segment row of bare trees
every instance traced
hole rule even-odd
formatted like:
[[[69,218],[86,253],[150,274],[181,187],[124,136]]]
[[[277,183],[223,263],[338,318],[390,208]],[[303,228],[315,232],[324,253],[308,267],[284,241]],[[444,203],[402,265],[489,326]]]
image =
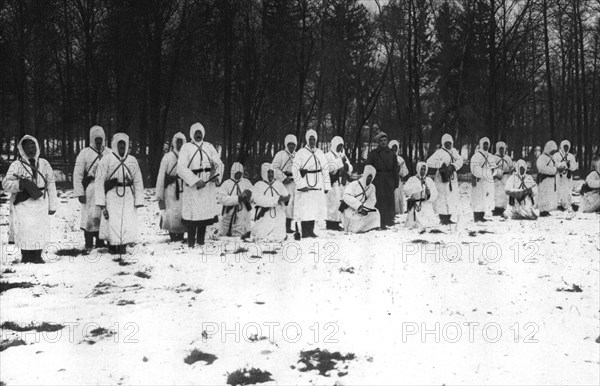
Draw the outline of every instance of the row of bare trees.
[[[220,145],[227,165],[238,159],[246,163],[259,162],[281,148],[284,135],[294,132],[301,140],[307,129],[316,129],[323,141],[337,134],[344,137],[354,160],[359,163],[376,130],[383,130],[400,141],[403,153],[410,159],[423,158],[434,149],[444,131],[452,134],[458,144],[474,145],[482,135],[507,142],[519,157],[533,146],[542,145],[547,139],[570,139],[584,169],[588,170],[600,144],[600,1],[596,0],[251,0],[3,0],[0,5],[0,153],[15,156],[15,141],[27,132],[36,136],[44,146],[44,152],[69,164],[86,141],[88,130],[94,124],[102,125],[109,135],[121,130],[130,134],[136,152],[154,175],[166,144],[177,130],[187,134],[190,124],[200,120],[207,129],[207,140]]]

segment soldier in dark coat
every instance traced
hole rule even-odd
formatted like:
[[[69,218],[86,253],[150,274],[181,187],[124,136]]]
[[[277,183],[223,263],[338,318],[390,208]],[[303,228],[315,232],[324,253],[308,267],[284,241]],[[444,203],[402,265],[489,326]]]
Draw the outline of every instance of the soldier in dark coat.
[[[384,229],[395,224],[395,198],[394,191],[399,185],[399,165],[396,155],[388,146],[388,138],[386,133],[380,132],[375,138],[378,143],[378,147],[369,153],[366,164],[371,165],[376,169],[376,175],[373,181],[376,191],[376,196],[377,200],[376,207],[380,212],[381,224],[381,228]]]

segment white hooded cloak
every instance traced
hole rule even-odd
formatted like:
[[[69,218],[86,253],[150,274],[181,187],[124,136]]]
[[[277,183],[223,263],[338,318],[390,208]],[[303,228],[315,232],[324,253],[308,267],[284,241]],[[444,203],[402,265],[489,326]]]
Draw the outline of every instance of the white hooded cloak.
[[[563,140],[558,151],[553,156],[556,165],[561,165],[565,168],[562,172],[558,172],[556,177],[558,200],[557,204],[570,210],[572,201],[573,178],[572,174],[578,169],[578,164],[573,154],[569,152],[571,147],[569,140]],[[564,147],[567,146],[567,151],[565,152]]]
[[[40,158],[40,148],[38,142],[33,136],[26,135],[18,142],[18,149],[21,159],[12,162],[2,183],[3,189],[12,194],[9,200],[13,216],[12,220],[15,245],[24,250],[43,250],[45,246],[51,239],[51,222],[49,213],[57,210],[57,196],[54,176],[52,168],[47,160]],[[34,182],[44,195],[35,200],[31,197],[14,205],[14,200],[20,191],[19,184],[19,179],[26,179]],[[26,139],[34,142],[36,146],[36,153],[34,157],[37,171],[35,181],[33,177],[34,173],[32,166],[23,149],[23,143]]]
[[[581,208],[582,212],[587,213],[597,212],[600,211],[600,159],[597,159],[595,163],[595,170],[588,174],[585,181],[587,185],[591,190],[583,194],[581,201]]]
[[[290,219],[294,219],[295,193],[296,189],[292,171],[296,149],[291,154],[288,149],[288,144],[293,143],[297,146],[297,140],[295,135],[289,134],[285,136],[284,145],[284,149],[276,153],[272,162],[272,166],[275,172],[275,178],[279,181],[283,183],[290,195],[290,199],[286,208],[286,218]]]
[[[318,147],[310,148],[308,143],[311,136],[317,139],[317,133],[313,130],[308,130],[305,137],[307,143],[305,147],[299,150],[295,156],[292,171],[296,187],[296,192],[294,214],[296,221],[316,221],[325,219],[327,208],[325,191],[331,190],[330,179],[327,166],[327,160],[324,154]],[[309,190],[305,192],[300,190],[307,187]]]
[[[395,146],[397,146],[397,158],[399,166],[399,186],[395,189],[394,193],[395,199],[395,210],[396,214],[403,214],[405,211],[405,202],[403,188],[403,180],[409,173],[409,171],[405,161],[399,154],[400,150],[399,143],[396,139],[389,142],[388,146],[391,150]]]
[[[73,180],[74,196],[78,197],[86,195],[86,203],[81,204],[81,219],[80,228],[85,231],[90,232],[98,232],[100,227],[102,212],[100,208],[96,205],[95,194],[95,179],[96,171],[102,158],[112,153],[110,149],[105,146],[105,133],[102,127],[98,126],[94,126],[89,130],[90,146],[82,149],[77,157],[73,174]],[[102,147],[98,150],[95,143],[96,138],[102,138]],[[90,179],[86,188],[84,188],[84,180]]]
[[[347,165],[347,173],[352,173],[353,169],[344,151],[338,153],[337,148],[340,144],[344,146],[344,140],[340,136],[335,136],[331,141],[331,147],[330,151],[326,153],[327,165],[328,172],[330,175],[340,171],[344,171],[345,165]],[[336,181],[331,181],[331,189],[327,195],[327,221],[340,222],[341,220],[341,214],[339,208],[343,192],[347,184],[343,182],[341,178]]]
[[[369,231],[380,227],[380,213],[375,207],[377,201],[376,196],[376,189],[372,181],[368,186],[366,182],[370,174],[374,180],[376,173],[376,169],[370,165],[366,165],[364,169],[362,177],[358,180],[351,182],[344,191],[343,200],[348,207],[344,210],[342,218],[342,224],[345,230],[352,233],[361,233]],[[362,207],[372,210],[365,215],[361,214],[357,211]]]
[[[557,151],[557,144],[553,141],[548,141],[544,147],[544,151],[537,159],[536,163],[538,174],[539,197],[538,200],[538,210],[547,212],[557,210],[558,199],[557,182],[556,175],[558,171],[556,162],[554,160],[552,152]]]
[[[404,192],[407,196],[411,207],[407,214],[406,225],[409,229],[414,227],[423,228],[435,226],[438,222],[433,209],[433,203],[437,199],[438,195],[437,189],[435,184],[431,178],[427,177],[427,172],[428,168],[426,162],[418,162],[416,168],[416,175],[409,178],[404,188]],[[420,172],[422,165],[426,167],[425,177],[420,176]],[[427,196],[426,191],[427,187],[429,190],[429,199]]]
[[[494,207],[494,178],[496,175],[496,157],[488,152],[483,150],[483,144],[488,143],[488,150],[491,145],[490,140],[486,137],[480,139],[479,146],[472,157],[470,163],[470,168],[472,175],[471,207],[474,212],[491,212]]]
[[[177,139],[181,139],[185,145],[187,139],[183,133],[178,132],[173,136],[172,141],[171,150],[162,157],[156,183],[155,193],[157,200],[165,202],[165,209],[161,216],[160,228],[171,233],[185,233],[187,228],[182,221],[182,202],[181,197],[183,193],[183,180],[177,176],[177,165],[179,156],[179,152],[176,148],[176,143]],[[166,186],[166,181],[167,175],[170,179],[177,178]]]
[[[252,199],[255,204],[254,219],[254,223],[252,227],[252,234],[254,239],[258,240],[279,242],[286,239],[286,226],[285,222],[286,216],[286,211],[285,204],[279,202],[279,198],[289,196],[287,190],[282,182],[274,178],[270,183],[267,175],[269,170],[275,170],[270,163],[263,163],[261,167],[261,174],[262,180],[258,182],[254,185]]]
[[[219,188],[217,193],[218,203],[222,205],[222,215],[220,225],[220,236],[226,236],[241,237],[250,231],[251,222],[250,215],[251,211],[243,204],[239,202],[239,196],[246,190],[252,191],[253,187],[251,182],[243,177],[244,170],[243,165],[236,161],[231,168],[230,178],[223,182]],[[242,176],[238,181],[233,178],[237,172],[241,172]]]
[[[100,238],[107,241],[112,246],[124,245],[137,242],[138,236],[137,206],[144,205],[144,193],[143,180],[137,159],[129,154],[129,136],[123,133],[118,133],[113,136],[111,143],[111,153],[103,157],[96,171],[95,182],[95,193],[96,205],[103,206],[108,214],[108,220],[103,214],[101,218],[100,231]],[[115,178],[120,185],[105,192],[105,182]],[[125,155],[121,157],[118,150],[119,141],[124,141],[126,146]]]
[[[506,183],[514,169],[512,158],[506,153],[507,147],[506,143],[501,141],[496,143],[496,164],[498,168],[494,178],[494,194],[495,198],[494,207],[499,208],[506,209],[508,202],[508,197],[505,192]],[[500,149],[504,148],[504,156],[500,156]]]
[[[537,185],[531,175],[526,174],[527,168],[527,163],[522,159],[516,162],[514,173],[508,178],[505,188],[506,195],[516,192],[521,192],[525,189],[530,188],[532,189],[532,196],[523,197],[520,201],[512,197],[508,199],[510,204],[505,211],[506,216],[513,219],[529,219],[533,220],[537,219],[539,213],[535,206],[535,202],[538,191]],[[525,171],[523,174],[519,170],[523,167]]]
[[[459,186],[456,171],[460,169],[463,165],[463,160],[457,150],[453,147],[449,151],[443,147],[445,142],[451,142],[453,146],[453,138],[448,134],[444,134],[441,141],[442,147],[435,152],[427,161],[428,168],[434,168],[439,169],[443,164],[448,165],[452,164],[456,170],[451,176],[448,182],[443,182],[439,170],[436,172],[434,180],[438,193],[438,197],[434,204],[434,209],[437,215],[454,215],[459,213]]]

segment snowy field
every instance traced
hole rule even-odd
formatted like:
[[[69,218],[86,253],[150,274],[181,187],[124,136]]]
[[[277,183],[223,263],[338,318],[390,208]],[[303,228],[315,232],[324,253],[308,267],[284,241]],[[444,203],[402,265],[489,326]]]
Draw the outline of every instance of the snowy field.
[[[170,243],[167,236],[158,229],[158,208],[151,189],[146,190],[146,206],[139,211],[141,241],[119,260],[102,249],[87,255],[57,251],[83,248],[83,236],[79,228],[79,204],[70,191],[59,191],[60,206],[53,220],[54,244],[46,246],[45,265],[16,264],[21,254],[6,243],[8,203],[1,204],[2,271],[0,380],[6,385],[35,384],[130,384],[222,384],[231,383],[356,385],[379,384],[600,384],[599,305],[600,215],[560,212],[536,222],[494,221],[475,226],[469,210],[469,184],[462,184],[462,212],[458,225],[439,227],[440,233],[409,231],[399,224],[390,230],[352,236],[317,228],[320,238],[276,244],[252,244],[230,239],[211,240],[204,248],[190,250],[180,243]]]

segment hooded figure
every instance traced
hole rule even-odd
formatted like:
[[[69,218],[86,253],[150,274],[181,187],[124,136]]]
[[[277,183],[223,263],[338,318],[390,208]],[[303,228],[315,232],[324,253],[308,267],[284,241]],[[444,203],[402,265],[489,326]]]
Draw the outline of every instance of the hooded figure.
[[[182,204],[182,220],[187,227],[188,241],[188,247],[195,247],[196,241],[200,245],[204,245],[206,227],[217,222],[220,208],[217,201],[217,184],[221,181],[224,168],[217,151],[210,143],[204,141],[205,129],[200,123],[194,123],[190,129],[190,142],[185,143],[180,150],[177,166],[177,174],[183,181],[183,191],[180,197]]]
[[[105,145],[106,140],[103,128],[99,126],[93,126],[90,130],[90,146],[82,149],[77,157],[73,174],[73,181],[74,195],[78,197],[81,204],[81,219],[80,228],[84,231],[85,245],[86,250],[94,247],[94,238],[96,238],[95,246],[100,247],[104,246],[104,241],[99,238],[99,231],[102,213],[100,208],[96,205],[95,196],[95,179],[96,171],[103,157],[112,153]]]
[[[485,214],[492,211],[494,207],[494,179],[497,175],[496,168],[496,159],[493,155],[489,153],[490,147],[490,140],[486,137],[480,139],[479,146],[475,153],[472,157],[470,163],[470,168],[472,175],[471,207],[474,213],[474,222],[481,222],[487,221],[484,217]]]
[[[161,219],[160,228],[168,231],[172,241],[182,241],[185,232],[187,228],[182,221],[182,211],[181,196],[183,192],[183,181],[177,176],[177,164],[180,150],[186,142],[186,136],[182,133],[178,132],[173,137],[170,151],[164,155],[161,161],[156,184],[155,192],[161,212]]]
[[[327,209],[326,200],[326,196],[331,188],[330,179],[327,164],[327,160],[324,154],[317,146],[318,137],[316,131],[312,130],[308,130],[305,135],[306,143],[305,147],[299,150],[295,156],[292,171],[296,187],[296,192],[294,214],[296,221],[301,222],[302,232],[302,237],[317,237],[314,231],[315,221],[324,220]]]
[[[113,136],[111,143],[111,154],[102,158],[95,175],[95,196],[96,204],[102,208],[103,212],[100,227],[100,238],[109,242],[109,252],[115,254],[125,254],[127,244],[136,243],[138,236],[137,208],[143,206],[144,198],[143,180],[137,159],[129,154],[129,136],[123,133],[118,133]]]
[[[509,205],[506,211],[506,215],[513,219],[526,219],[535,220],[538,216],[538,212],[535,208],[535,197],[538,192],[537,186],[532,176],[526,174],[527,168],[527,162],[521,159],[516,163],[514,173],[509,177],[505,186],[505,191],[509,198]]]
[[[342,137],[336,136],[331,140],[331,149],[326,155],[328,171],[330,176],[331,188],[327,195],[327,206],[326,229],[342,231],[344,229],[340,226],[341,218],[341,214],[339,208],[343,192],[347,184],[350,174],[353,169],[344,151],[344,142]]]
[[[289,200],[286,207],[286,233],[293,233],[291,224],[294,217],[295,195],[296,188],[295,185],[292,172],[292,167],[294,162],[294,158],[296,154],[297,142],[296,136],[289,134],[285,136],[284,145],[284,149],[276,153],[273,159],[272,164],[275,174],[275,178],[279,181],[283,183],[290,196]]]
[[[441,143],[442,147],[434,152],[427,161],[427,165],[429,169],[436,169],[434,181],[438,192],[438,198],[434,202],[434,210],[439,216],[442,224],[452,224],[451,216],[459,214],[459,188],[456,171],[460,169],[463,165],[463,160],[458,152],[453,146],[453,138],[448,134],[443,134]]]
[[[506,153],[507,147],[505,143],[500,141],[496,143],[496,163],[497,167],[496,172],[497,172],[494,176],[494,210],[493,214],[496,216],[502,216],[508,204],[508,197],[505,192],[506,182],[512,173],[514,169],[512,158]]]
[[[370,165],[366,165],[361,178],[350,183],[345,190],[343,196],[343,201],[338,210],[342,211],[342,221],[345,231],[353,233],[363,233],[380,227],[380,214],[376,207],[377,202],[376,193],[376,188],[373,182],[376,176],[376,169]]]
[[[567,140],[563,140],[560,145],[560,149],[553,156],[555,163],[562,171],[557,174],[556,178],[558,198],[558,209],[563,210],[567,209],[571,211],[572,205],[572,199],[571,195],[573,187],[572,175],[579,167],[574,155],[570,153],[571,143]]]
[[[600,159],[597,159],[595,163],[595,170],[589,173],[582,188],[581,193],[582,196],[581,201],[581,208],[584,213],[600,212]]]
[[[438,193],[435,185],[432,179],[427,176],[428,168],[426,162],[418,162],[416,168],[416,175],[409,178],[404,188],[404,191],[408,198],[408,208],[406,223],[407,228],[425,228],[435,226],[437,222],[433,208],[433,202],[437,199]]]
[[[558,165],[554,160],[553,156],[557,149],[557,144],[553,141],[548,141],[544,147],[544,151],[537,159],[536,163],[538,174],[537,181],[539,188],[538,208],[540,212],[540,216],[548,216],[550,211],[553,211],[557,209],[558,196],[556,175],[559,171],[564,170],[564,165]]]
[[[285,226],[286,212],[286,204],[289,199],[289,195],[283,183],[275,178],[275,170],[271,164],[267,163],[263,163],[261,167],[261,174],[262,180],[257,182],[253,188],[252,199],[255,204],[254,220],[254,224],[252,228],[252,235],[257,240],[261,240],[277,242],[282,241],[286,239],[286,230]]]
[[[403,188],[403,180],[409,173],[409,171],[405,161],[399,154],[399,142],[395,140],[390,141],[388,146],[397,156],[399,167],[399,183],[398,188],[396,188],[394,192],[395,212],[397,214],[402,214],[405,212],[405,208]]]
[[[251,223],[250,219],[252,191],[253,187],[251,182],[243,177],[244,169],[241,163],[236,162],[231,166],[230,178],[222,183],[218,190],[218,203],[222,205],[222,215],[219,234],[222,236],[230,236],[246,238],[250,230]]]
[[[37,140],[32,136],[26,135],[18,142],[18,148],[21,159],[12,162],[2,183],[3,188],[6,192],[11,193],[10,204],[13,215],[12,221],[14,234],[14,241],[21,250],[23,263],[43,263],[42,252],[51,235],[50,216],[55,213],[57,206],[57,196],[53,171],[47,160],[40,158],[40,150]]]
[[[397,156],[388,146],[388,136],[383,132],[381,132],[375,137],[378,143],[378,147],[371,151],[367,158],[366,164],[371,165],[375,168],[376,172],[373,183],[377,193],[377,208],[380,212],[381,224],[381,228],[385,229],[389,226],[394,225],[396,212],[395,203],[395,191],[399,186],[399,166]]]

